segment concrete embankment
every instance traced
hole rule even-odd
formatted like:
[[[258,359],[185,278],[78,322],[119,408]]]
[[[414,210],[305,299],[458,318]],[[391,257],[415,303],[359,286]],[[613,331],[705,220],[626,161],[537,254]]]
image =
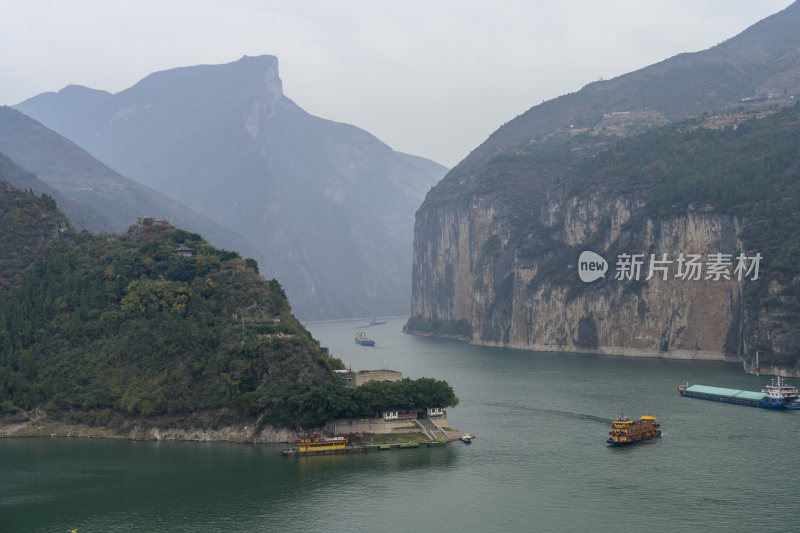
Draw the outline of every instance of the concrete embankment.
[[[65,416],[51,417],[40,408],[29,413],[20,413],[15,417],[0,421],[0,438],[25,437],[60,437],[111,438],[141,440],[219,441],[249,443],[291,443],[296,439],[296,432],[290,429],[280,428],[259,424],[257,419],[240,419],[234,422],[210,427],[203,420],[209,420],[195,414],[182,417],[159,417],[128,419],[117,417],[113,424],[106,425],[79,423]],[[392,442],[399,438],[405,440],[411,435],[416,440],[457,440],[462,433],[448,428],[446,416],[435,419],[426,419],[421,426],[414,420],[404,420],[386,421],[380,418],[337,420],[318,430],[325,435],[348,435],[355,441],[365,435],[370,435],[370,440]]]

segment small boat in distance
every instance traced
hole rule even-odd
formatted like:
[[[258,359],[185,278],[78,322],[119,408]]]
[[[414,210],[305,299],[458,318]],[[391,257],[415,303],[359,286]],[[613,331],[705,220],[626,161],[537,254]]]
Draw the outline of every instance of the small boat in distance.
[[[682,385],[677,388],[680,396],[761,408],[778,409],[800,409],[800,404],[797,387],[791,386],[782,381],[781,376],[775,379],[760,392],[731,389],[699,385]]]
[[[377,319],[376,317],[372,317],[370,321],[370,326],[380,325],[387,324],[387,321],[382,319]]]
[[[656,423],[656,417],[646,415],[641,417],[637,420],[633,420],[623,416],[613,421],[612,426],[607,443],[614,446],[620,446],[654,439],[661,436],[660,425]]]
[[[474,438],[472,435],[468,434],[464,434],[460,436],[459,439],[466,444],[470,444],[473,438]]]
[[[363,331],[356,332],[355,341],[356,343],[363,346],[374,346],[376,341],[369,339]]]

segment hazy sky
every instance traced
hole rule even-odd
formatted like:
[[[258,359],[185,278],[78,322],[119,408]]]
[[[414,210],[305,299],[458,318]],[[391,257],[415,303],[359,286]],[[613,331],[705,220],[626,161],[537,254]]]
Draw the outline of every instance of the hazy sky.
[[[533,106],[602,78],[609,79],[684,52],[707,49],[792,3],[788,0],[487,0],[481,1],[459,0],[339,0],[225,0],[0,0],[0,105],[13,105],[37,94],[77,84],[118,93],[152,72],[182,66],[231,62],[245,55],[278,55],[285,94],[310,113],[328,119],[350,123],[367,130],[397,150],[426,157],[452,167],[504,123]]]

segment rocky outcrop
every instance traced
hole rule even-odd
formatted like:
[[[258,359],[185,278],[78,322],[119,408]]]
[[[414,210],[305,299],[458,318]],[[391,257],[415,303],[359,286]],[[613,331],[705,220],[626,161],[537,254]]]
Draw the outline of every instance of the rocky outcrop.
[[[531,349],[741,361],[747,370],[754,368],[755,350],[763,350],[761,364],[785,375],[800,375],[800,290],[795,243],[800,226],[792,221],[800,203],[795,136],[800,126],[796,104],[800,66],[797,53],[800,1],[708,51],[680,55],[611,80],[592,83],[580,90],[533,107],[496,130],[432,190],[416,214],[411,315],[406,331],[423,334],[457,331],[471,343]],[[763,250],[766,272],[749,271]],[[686,274],[689,258],[699,263],[700,277]],[[578,266],[582,252],[592,252],[583,277]],[[780,92],[765,88],[780,83]],[[777,112],[782,105],[795,111]],[[630,269],[638,259],[639,270]]]
[[[640,206],[618,199],[603,203],[599,198],[570,197],[563,200],[547,200],[542,207],[546,223],[562,236],[563,244],[574,249],[571,262],[555,266],[573,274],[555,281],[536,274],[553,265],[552,255],[524,258],[509,244],[513,230],[504,224],[500,206],[478,200],[466,206],[439,207],[418,214],[416,233],[413,314],[447,320],[466,319],[472,326],[472,343],[544,350],[585,351],[639,355],[723,359],[731,326],[740,314],[741,284],[735,279],[703,282],[676,278],[671,271],[666,282],[659,274],[646,281],[648,265],[643,265],[638,280],[613,280],[613,272],[591,284],[582,284],[577,275],[579,247],[607,221],[595,252],[605,256],[627,243],[627,253],[666,254],[674,260],[682,252],[689,254],[725,253],[735,255],[741,250],[740,221],[730,216],[696,213],[666,221],[647,220],[645,226],[634,231],[621,229]]]
[[[52,417],[40,407],[28,413],[20,413],[0,419],[0,438],[27,437],[45,437],[116,438],[140,441],[148,440],[152,441],[173,440],[209,442],[219,441],[245,443],[292,443],[297,438],[296,431],[262,424],[254,417],[232,421],[215,427],[209,427],[209,419],[221,417],[220,412],[140,418],[127,417],[114,413],[113,422],[105,425],[82,422],[80,418],[91,417],[92,411],[76,413],[56,413]],[[318,429],[328,435],[405,435],[409,433],[425,433],[414,421],[403,420],[387,421],[381,418],[335,420]],[[429,418],[437,428],[447,428],[448,422],[446,417]],[[461,433],[450,429],[449,441],[457,438]]]
[[[743,361],[746,368],[753,366],[754,346],[762,346],[782,331],[767,314],[749,313],[743,306],[743,290],[752,282],[753,272],[739,280],[736,270],[736,257],[745,249],[741,236],[744,222],[735,216],[696,210],[669,219],[655,220],[641,216],[643,202],[621,198],[602,199],[599,195],[560,197],[554,194],[532,209],[538,211],[543,230],[556,236],[558,248],[527,257],[502,204],[481,197],[461,204],[439,205],[418,212],[415,233],[413,315],[444,321],[466,320],[472,327],[470,343],[547,351],[586,352],[632,356]],[[606,276],[587,284],[578,279],[579,254],[588,249],[608,260]],[[626,254],[641,254],[643,262],[637,279],[618,279],[617,259]],[[700,280],[680,277],[680,255],[699,254],[702,258]],[[718,280],[709,268],[709,255],[729,254],[730,264]],[[784,349],[780,338],[770,342],[776,352]],[[765,339],[756,338],[765,331],[775,331]],[[797,373],[793,369],[781,367],[784,375]],[[523,240],[536,240],[536,234],[522,235]],[[649,262],[654,260],[652,277]]]
[[[209,424],[209,420],[232,416],[219,411],[211,413],[194,413],[183,416],[176,415],[139,418],[107,413],[105,423],[98,423],[97,414],[91,411],[47,413],[40,407],[28,413],[21,413],[0,419],[0,438],[41,436],[54,437],[115,438],[137,440],[225,441],[245,443],[285,443],[294,441],[296,436],[294,431],[262,424],[255,417],[245,418],[236,417],[222,424]],[[94,419],[93,423],[86,422],[90,418]]]

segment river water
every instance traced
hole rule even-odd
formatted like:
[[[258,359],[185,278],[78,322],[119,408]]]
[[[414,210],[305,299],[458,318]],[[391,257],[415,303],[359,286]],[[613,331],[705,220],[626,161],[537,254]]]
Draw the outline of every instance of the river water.
[[[432,377],[449,381],[461,403],[448,411],[449,426],[477,435],[471,446],[456,441],[443,448],[420,448],[338,456],[283,458],[278,445],[178,442],[137,442],[96,439],[0,439],[0,532],[158,532],[403,531],[466,531],[482,532],[666,530],[800,532],[800,412],[777,412],[679,397],[676,387],[685,382],[758,391],[770,378],[745,375],[739,365],[717,362],[681,361],[535,352],[470,346],[456,341],[410,336],[400,332],[405,319],[390,319],[388,324],[366,328],[367,320],[308,324],[313,335],[353,369],[390,368],[412,378]],[[647,414],[659,417],[663,438],[623,449],[605,445],[611,420],[621,414],[631,417]],[[376,340],[375,347],[357,346],[352,339],[360,329]]]

